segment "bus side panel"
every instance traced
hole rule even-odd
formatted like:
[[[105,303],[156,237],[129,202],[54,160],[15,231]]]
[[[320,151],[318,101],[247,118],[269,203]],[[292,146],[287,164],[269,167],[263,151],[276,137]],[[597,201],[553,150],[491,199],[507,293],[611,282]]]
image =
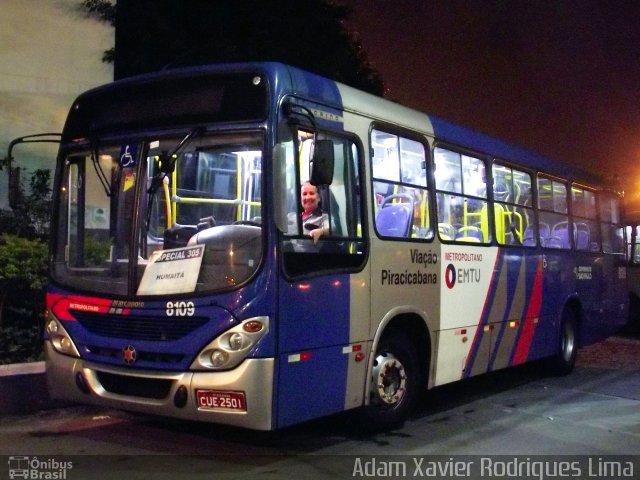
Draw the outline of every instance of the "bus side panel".
[[[291,283],[281,280],[278,330],[280,350],[278,361],[278,384],[276,410],[277,426],[282,427],[344,410],[350,355],[342,352],[349,346],[350,332],[350,288],[349,275],[332,275]]]
[[[541,291],[538,277],[540,260],[536,254],[529,251],[517,249],[507,249],[502,257],[501,280],[499,287],[502,291],[503,300],[502,307],[496,311],[492,309],[489,320],[492,326],[493,346],[489,370],[496,370],[525,361],[529,354],[532,342],[536,334],[537,318],[540,309]]]
[[[576,278],[576,286],[584,307],[581,328],[581,343],[585,345],[601,340],[614,333],[626,323],[628,316],[628,300],[626,284],[626,267],[617,264],[620,260],[614,255],[605,254],[593,257],[587,257],[578,261],[574,274]]]
[[[496,296],[496,285],[501,274],[500,250],[494,247],[480,247],[465,245],[446,245],[442,245],[440,284],[440,329],[438,336],[435,385],[440,385],[473,375],[486,372],[490,361],[491,343],[491,335],[487,320]]]

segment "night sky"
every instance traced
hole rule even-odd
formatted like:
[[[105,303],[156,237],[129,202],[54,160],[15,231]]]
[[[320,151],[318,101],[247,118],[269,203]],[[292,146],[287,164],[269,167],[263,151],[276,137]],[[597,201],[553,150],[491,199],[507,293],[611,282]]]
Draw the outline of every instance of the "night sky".
[[[640,202],[640,111],[640,0],[618,0],[501,0],[339,0],[354,9],[348,28],[361,42],[374,68],[381,73],[386,85],[386,96],[403,104],[465,125],[556,159],[620,181],[628,201]]]

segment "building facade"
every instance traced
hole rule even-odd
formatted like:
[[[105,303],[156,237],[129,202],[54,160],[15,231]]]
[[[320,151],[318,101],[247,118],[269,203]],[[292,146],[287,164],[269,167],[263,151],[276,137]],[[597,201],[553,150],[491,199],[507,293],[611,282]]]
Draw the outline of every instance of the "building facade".
[[[102,62],[103,52],[114,45],[115,30],[110,25],[88,17],[81,8],[81,0],[3,0],[0,12],[0,158],[5,158],[9,144],[15,137],[46,132],[60,132],[71,104],[76,96],[84,90],[113,81],[113,65]],[[36,169],[54,169],[56,145],[18,145],[12,154],[23,170],[22,180],[28,185],[28,173]],[[0,208],[8,208],[7,195],[8,182],[6,168],[0,171]]]

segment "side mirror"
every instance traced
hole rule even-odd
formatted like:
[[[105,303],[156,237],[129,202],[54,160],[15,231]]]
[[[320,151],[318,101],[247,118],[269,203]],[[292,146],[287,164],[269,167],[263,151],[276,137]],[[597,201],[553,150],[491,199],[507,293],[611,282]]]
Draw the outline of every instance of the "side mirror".
[[[165,151],[160,154],[160,155],[156,157],[157,161],[157,164],[159,171],[165,174],[170,175],[175,171],[175,166],[177,158],[176,154],[171,155]]]
[[[11,141],[8,147],[7,154],[3,163],[7,166],[8,184],[8,198],[10,207],[14,209],[18,207],[22,199],[22,195],[20,173],[20,167],[12,167],[13,158],[12,153],[14,147],[19,144],[28,143],[60,143],[63,135],[56,133],[41,133],[19,137]],[[0,165],[0,170],[2,169],[2,165]]]
[[[326,139],[324,140],[316,140],[314,148],[314,151],[310,166],[310,182],[314,185],[331,185],[333,180],[334,168],[334,146],[331,140]]]

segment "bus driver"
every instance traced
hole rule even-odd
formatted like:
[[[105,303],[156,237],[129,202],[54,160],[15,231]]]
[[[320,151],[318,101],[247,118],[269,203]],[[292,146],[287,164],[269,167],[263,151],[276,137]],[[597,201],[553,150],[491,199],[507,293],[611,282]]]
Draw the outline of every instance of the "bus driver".
[[[321,236],[328,235],[330,231],[328,215],[321,210],[320,205],[320,197],[317,187],[306,181],[301,188],[301,201],[303,209],[302,216],[303,233],[310,236],[316,245]],[[293,227],[295,231],[297,222],[293,214],[289,214],[289,234],[296,233],[291,231]]]

